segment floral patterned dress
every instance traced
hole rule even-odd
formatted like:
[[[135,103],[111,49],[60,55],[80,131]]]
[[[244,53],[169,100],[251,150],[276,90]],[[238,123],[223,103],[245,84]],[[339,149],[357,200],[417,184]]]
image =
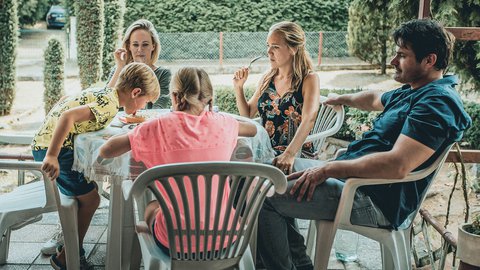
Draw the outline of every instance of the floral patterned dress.
[[[300,86],[298,90],[286,93],[281,97],[277,92],[273,81],[271,81],[268,88],[260,95],[258,102],[258,110],[262,120],[262,124],[269,134],[272,146],[275,151],[277,156],[283,153],[293,138],[302,120],[303,96],[301,91],[303,82]],[[312,142],[308,143],[305,143],[302,148],[302,156],[307,157],[312,157],[315,151]]]

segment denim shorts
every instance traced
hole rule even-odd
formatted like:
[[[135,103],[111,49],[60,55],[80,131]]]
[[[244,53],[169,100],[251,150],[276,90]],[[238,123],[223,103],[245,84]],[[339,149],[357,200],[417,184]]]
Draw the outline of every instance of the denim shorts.
[[[74,159],[74,150],[66,148],[62,148],[58,156],[58,160],[60,168],[60,173],[57,179],[56,178],[57,185],[61,193],[68,196],[78,196],[86,194],[95,189],[96,187],[93,181],[89,183],[86,180],[83,174],[72,170],[72,167]],[[35,161],[43,161],[46,155],[47,149],[40,150],[31,150]]]

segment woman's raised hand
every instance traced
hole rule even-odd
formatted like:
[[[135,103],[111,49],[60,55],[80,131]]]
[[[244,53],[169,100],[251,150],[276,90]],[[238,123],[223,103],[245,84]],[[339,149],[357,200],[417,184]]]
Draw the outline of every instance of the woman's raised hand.
[[[243,67],[235,72],[234,74],[233,81],[234,89],[243,88],[244,85],[248,77],[249,71],[250,70],[246,67]]]
[[[127,50],[123,48],[119,48],[115,50],[114,55],[115,61],[117,68],[123,68],[127,63]]]

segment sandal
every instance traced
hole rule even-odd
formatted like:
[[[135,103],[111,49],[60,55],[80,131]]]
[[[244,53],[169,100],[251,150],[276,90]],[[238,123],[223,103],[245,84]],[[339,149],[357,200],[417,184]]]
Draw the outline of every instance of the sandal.
[[[66,267],[61,265],[59,261],[57,259],[57,254],[56,256],[55,254],[50,257],[50,263],[52,267],[56,270],[66,270]]]

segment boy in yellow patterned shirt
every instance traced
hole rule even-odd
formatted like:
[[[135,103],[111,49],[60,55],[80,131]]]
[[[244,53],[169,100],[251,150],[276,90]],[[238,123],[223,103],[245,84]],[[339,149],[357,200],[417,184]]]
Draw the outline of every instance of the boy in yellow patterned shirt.
[[[43,161],[42,170],[52,179],[56,179],[58,187],[62,194],[75,197],[78,201],[78,231],[81,254],[83,265],[87,264],[84,257],[83,241],[94,213],[98,207],[100,199],[95,182],[88,182],[83,174],[72,170],[73,160],[74,136],[78,134],[100,130],[108,125],[114,118],[120,107],[124,107],[126,114],[133,114],[138,110],[144,108],[147,102],[155,102],[160,94],[160,87],[153,71],[147,65],[140,63],[132,63],[124,67],[114,88],[94,89],[86,89],[77,95],[63,98],[51,109],[39,131],[35,134],[32,144],[32,153],[36,161]],[[55,269],[65,269],[65,252],[61,247],[59,253],[52,255],[50,262]]]

